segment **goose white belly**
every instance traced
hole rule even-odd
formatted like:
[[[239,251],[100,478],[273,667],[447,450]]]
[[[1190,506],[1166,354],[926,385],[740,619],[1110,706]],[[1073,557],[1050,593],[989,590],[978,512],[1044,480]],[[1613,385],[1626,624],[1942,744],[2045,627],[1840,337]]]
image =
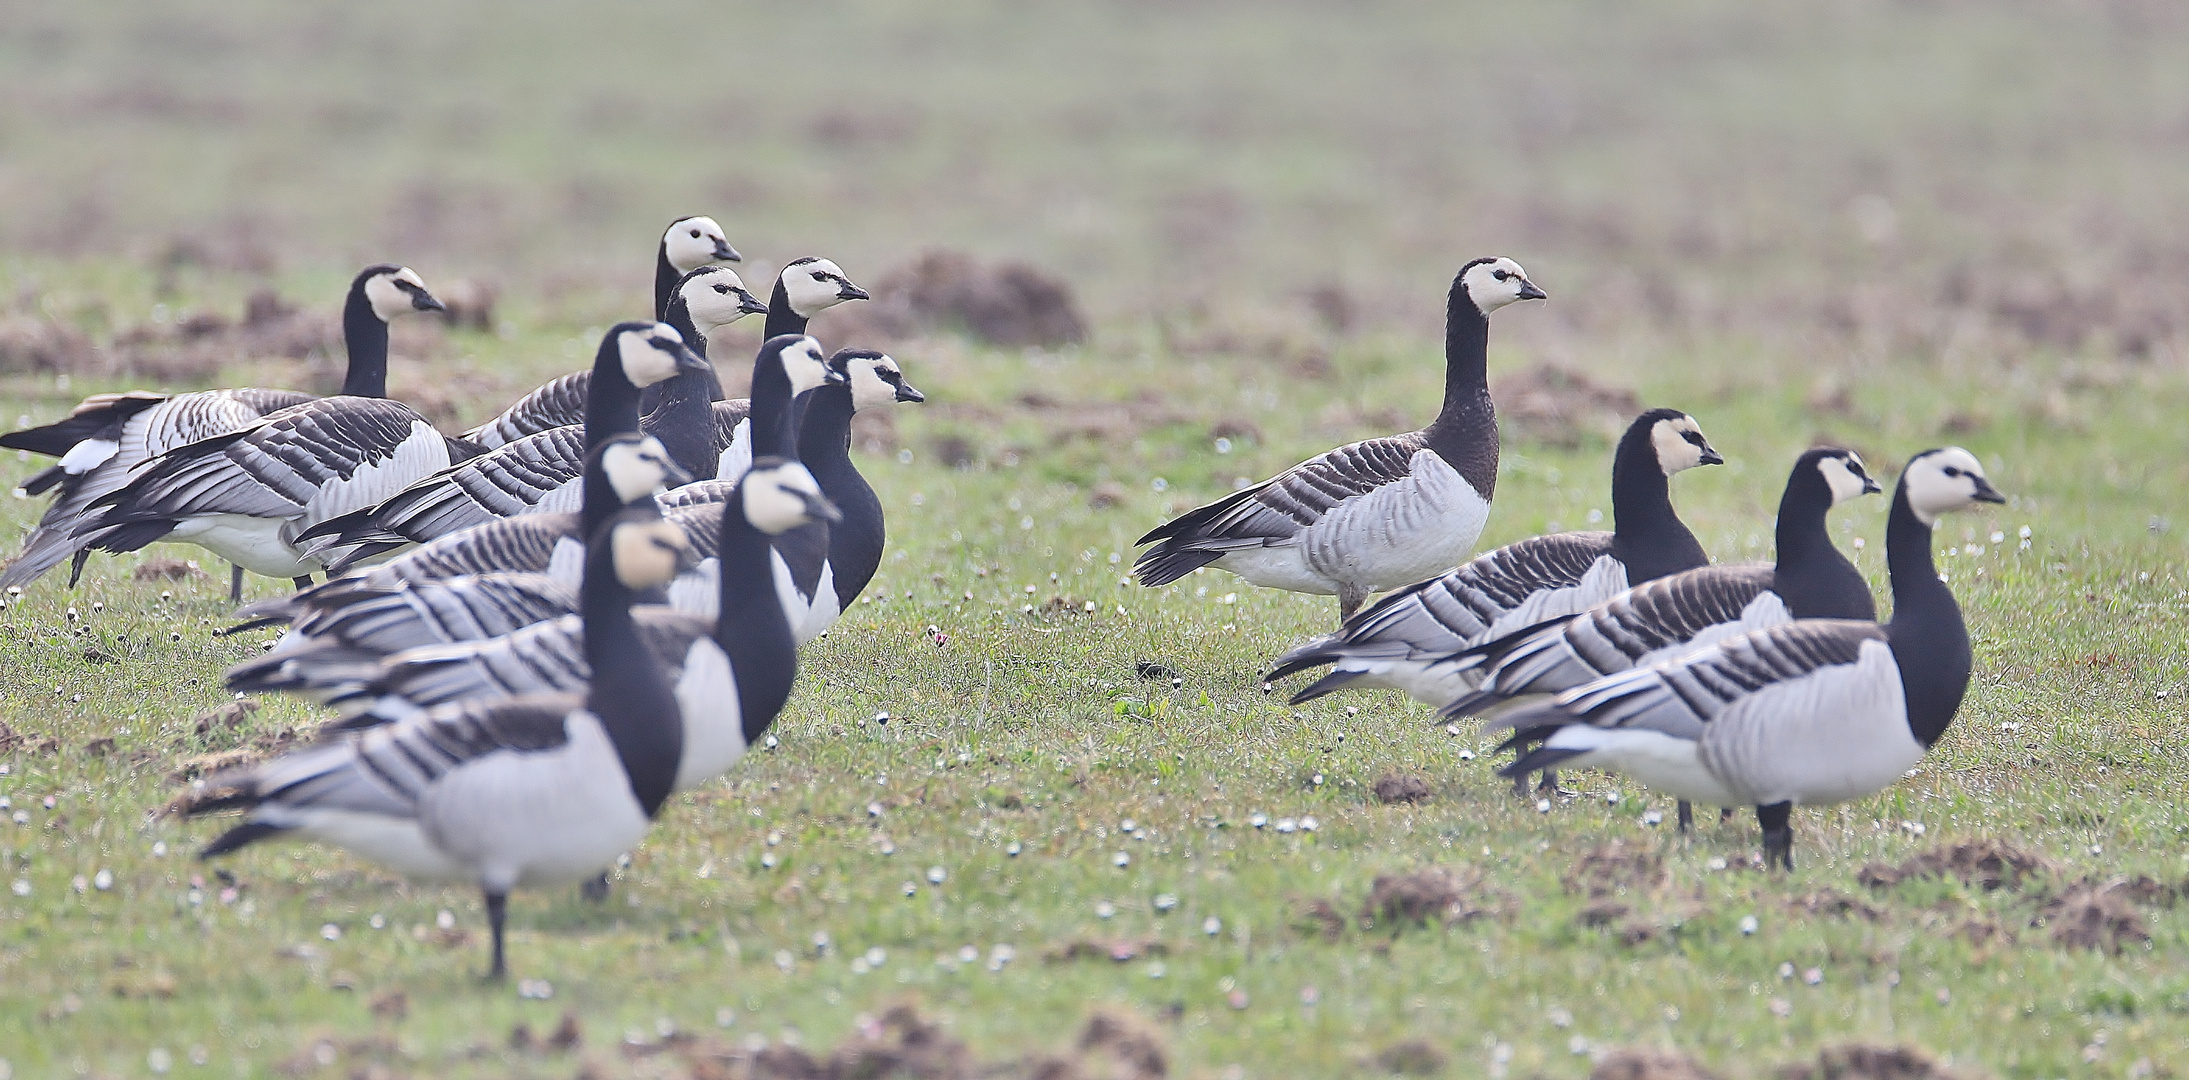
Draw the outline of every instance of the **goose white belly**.
[[[319,561],[300,552],[287,538],[296,530],[292,519],[265,518],[234,514],[210,514],[181,519],[163,539],[189,542],[205,548],[251,572],[269,577],[293,578],[324,569]]]
[[[732,442],[719,454],[716,480],[735,480],[741,478],[750,468],[752,459],[751,426],[749,417],[739,420],[733,429]]]
[[[841,614],[834,582],[832,564],[823,562],[816,588],[803,620],[792,625],[794,642],[801,647],[817,639],[837,621]]]
[[[418,813],[426,837],[452,861],[470,868],[471,876],[490,890],[588,880],[643,838],[651,822],[634,796],[615,749],[598,719],[588,712],[576,711],[564,718],[568,741],[552,749],[528,752],[500,751],[459,767],[433,783],[419,798]]]
[[[335,845],[414,880],[429,881],[472,881],[476,875],[432,843],[416,818],[331,809],[312,809],[260,815],[271,823],[285,825],[310,838]]]
[[[1687,801],[1718,806],[1740,806],[1753,802],[1723,780],[1704,763],[1699,743],[1652,730],[1636,728],[1602,728],[1577,723],[1560,729],[1544,742],[1549,748],[1587,751],[1581,755],[1559,762],[1559,768],[1592,767],[1618,772],[1656,791]]]
[[[1457,565],[1472,552],[1489,515],[1489,504],[1432,449],[1414,453],[1407,477],[1339,503],[1315,522],[1282,541],[1228,551],[1213,563],[1257,585],[1313,594],[1334,594],[1347,584],[1365,593],[1379,592],[1433,577]]]
[[[684,747],[675,784],[677,790],[689,790],[713,781],[743,757],[748,748],[744,737],[740,700],[729,658],[713,639],[701,638],[690,645],[674,688],[684,723]]]
[[[1889,645],[1875,640],[1863,643],[1855,663],[1820,669],[1806,676],[1766,688],[1731,704],[1707,725],[1700,745],[1703,763],[1748,802],[1764,805],[1785,801],[1809,805],[1837,803],[1865,797],[1889,787],[1923,759],[1925,750],[1908,729],[1903,686]]]

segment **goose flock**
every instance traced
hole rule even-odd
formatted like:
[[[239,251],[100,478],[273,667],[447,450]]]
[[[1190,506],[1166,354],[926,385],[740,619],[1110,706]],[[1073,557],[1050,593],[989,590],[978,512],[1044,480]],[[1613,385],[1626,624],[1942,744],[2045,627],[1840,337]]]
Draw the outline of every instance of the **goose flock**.
[[[652,314],[605,331],[589,368],[553,379],[474,427],[449,435],[388,392],[389,323],[443,307],[414,270],[378,263],[355,277],[343,311],[349,370],[338,396],[259,388],[96,395],[58,422],[0,436],[0,445],[58,459],[22,487],[55,498],[0,581],[18,589],[56,567],[159,542],[196,544],[229,560],[238,605],[246,572],[293,582],[294,592],[240,606],[231,632],[280,627],[279,640],[226,676],[234,692],[294,694],[335,711],[319,740],[302,750],[200,780],[177,806],[184,815],[241,815],[202,851],[209,858],[280,837],[334,844],[413,878],[477,886],[492,922],[490,977],[504,977],[507,896],[518,887],[588,882],[644,838],[668,797],[721,777],[764,735],[794,691],[799,649],[832,627],[876,575],[887,541],[881,501],[848,453],[855,414],[925,400],[892,356],[865,349],[825,350],[806,330],[819,311],[869,296],[828,259],[787,262],[763,302],[727,264],[742,259],[713,218],[686,217],[660,234]],[[1893,610],[1881,623],[1863,574],[1833,545],[1826,518],[1837,505],[1883,490],[1852,449],[1817,446],[1794,460],[1778,510],[1774,563],[1716,565],[1674,507],[1673,476],[1725,461],[1692,415],[1662,407],[1635,416],[1611,455],[1611,530],[1549,533],[1476,554],[1495,497],[1501,444],[1486,374],[1491,314],[1546,295],[1511,258],[1466,263],[1449,289],[1443,406],[1423,429],[1343,445],[1148,531],[1133,572],[1150,588],[1214,567],[1268,588],[1338,597],[1339,626],[1277,656],[1263,683],[1314,673],[1292,702],[1363,689],[1395,688],[1446,718],[1475,717],[1515,755],[1500,775],[1554,791],[1559,768],[1620,772],[1689,806],[1754,807],[1768,864],[1792,869],[1792,807],[1856,800],[1888,787],[1922,759],[1951,723],[1971,674],[1970,640],[1952,593],[1931,564],[1931,531],[1942,514],[2001,499],[1970,452],[1950,446],[1912,455],[1893,491],[1886,542]],[[746,399],[725,401],[713,337],[749,314],[766,316]]]

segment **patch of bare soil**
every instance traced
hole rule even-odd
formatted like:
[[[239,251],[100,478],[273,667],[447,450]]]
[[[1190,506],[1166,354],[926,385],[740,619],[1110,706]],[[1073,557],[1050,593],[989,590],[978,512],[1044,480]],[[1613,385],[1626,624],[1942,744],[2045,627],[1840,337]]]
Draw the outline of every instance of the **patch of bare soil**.
[[[1962,842],[1917,855],[1897,865],[1874,863],[1864,867],[1856,877],[1862,884],[1873,889],[1889,888],[1909,880],[1933,877],[1948,877],[1991,891],[2020,888],[2024,879],[2034,875],[2054,873],[2057,868],[2049,859],[1994,838]]]
[[[980,1062],[962,1041],[909,1005],[898,1005],[863,1023],[857,1033],[823,1054],[780,1043],[751,1050],[713,1037],[676,1034],[654,1042],[621,1044],[622,1057],[628,1061],[666,1058],[679,1061],[694,1080],[976,1080],[980,1078],[1021,1078],[1025,1080],[1164,1080],[1168,1075],[1168,1055],[1159,1037],[1135,1016],[1107,1010],[1093,1012],[1072,1043],[1058,1051],[1009,1062]],[[581,1074],[601,1077],[637,1075],[591,1061]],[[659,1075],[658,1066],[636,1066],[647,1075]]]
[[[1872,923],[1884,918],[1884,911],[1855,896],[1834,889],[1826,888],[1800,897],[1790,902],[1790,908],[1811,915],[1824,915],[1847,918],[1858,918]]]
[[[2144,944],[2151,937],[2136,901],[2138,889],[2129,879],[2117,878],[2102,882],[2079,882],[2045,904],[2031,924],[2038,927],[2050,927],[2051,940],[2062,947],[2087,949],[2116,954],[2129,944]]]
[[[1631,1047],[1615,1049],[1599,1060],[1589,1074],[1589,1080],[1718,1080],[1718,1076],[1690,1057],[1675,1050]]]
[[[1431,1076],[1443,1071],[1449,1060],[1449,1055],[1435,1045],[1423,1039],[1407,1039],[1385,1048],[1376,1055],[1375,1064],[1385,1072],[1405,1076]]]
[[[1583,374],[1551,365],[1542,364],[1493,380],[1492,393],[1502,427],[1515,436],[1563,447],[1573,447],[1593,438],[1616,439],[1640,408],[1637,396],[1629,389],[1602,384]]]
[[[1501,912],[1501,898],[1485,888],[1478,874],[1441,868],[1431,868],[1406,874],[1380,875],[1374,880],[1360,912],[1364,927],[1381,921],[1396,927],[1424,924],[1433,921],[1448,924],[1466,922]]]
[[[964,252],[934,249],[883,275],[873,287],[871,302],[841,306],[825,316],[830,339],[874,348],[921,333],[957,332],[989,345],[1007,348],[1064,346],[1085,341],[1090,331],[1069,284],[1061,278],[1023,262],[982,263]]]
[[[1924,1052],[1913,1047],[1847,1044],[1822,1049],[1815,1064],[1795,1063],[1782,1067],[1776,1074],[1777,1080],[1976,1080],[1975,1075],[1945,1068]]]
[[[1393,771],[1380,776],[1372,785],[1372,791],[1377,801],[1389,804],[1411,804],[1429,800],[1434,792],[1428,780],[1419,774]]]
[[[197,561],[155,556],[137,565],[132,572],[133,579],[140,582],[163,580],[178,580],[209,577]]]
[[[1655,890],[1667,881],[1667,871],[1659,854],[1614,838],[1584,854],[1565,878],[1564,884],[1569,892],[1594,897],[1604,897],[1636,890]]]

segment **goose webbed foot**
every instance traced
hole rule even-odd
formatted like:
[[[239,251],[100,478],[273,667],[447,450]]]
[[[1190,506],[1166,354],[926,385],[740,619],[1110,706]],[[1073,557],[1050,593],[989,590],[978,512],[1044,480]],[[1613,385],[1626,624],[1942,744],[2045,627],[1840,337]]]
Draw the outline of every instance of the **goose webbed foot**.
[[[501,982],[506,980],[505,947],[505,930],[507,893],[485,892],[485,902],[490,922],[492,941],[491,968],[484,979],[489,982]]]
[[[583,899],[596,904],[604,903],[610,895],[610,877],[605,871],[597,876],[584,882],[581,886],[581,895]]]
[[[1790,824],[1791,802],[1782,802],[1756,808],[1757,819],[1762,831],[1765,869],[1775,866],[1791,872],[1793,868],[1791,854],[1793,834]]]
[[[241,566],[232,564],[231,583],[231,604],[240,605],[243,592],[244,575],[245,571]]]
[[[1691,803],[1684,799],[1678,801],[1676,805],[1677,825],[1678,832],[1684,836],[1693,832],[1693,812]]]

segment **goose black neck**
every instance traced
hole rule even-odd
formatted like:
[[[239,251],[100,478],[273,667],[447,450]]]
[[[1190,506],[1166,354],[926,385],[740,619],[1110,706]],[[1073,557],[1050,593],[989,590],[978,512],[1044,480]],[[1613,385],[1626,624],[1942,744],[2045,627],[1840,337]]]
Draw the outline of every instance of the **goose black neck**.
[[[1426,444],[1456,470],[1483,500],[1493,498],[1499,451],[1495,412],[1486,383],[1488,320],[1467,294],[1464,285],[1456,279],[1448,299],[1446,352],[1447,367],[1444,397],[1439,414],[1424,432]]]
[[[639,406],[642,415],[638,429],[660,440],[672,459],[692,477],[712,476],[719,460],[713,441],[713,412],[711,404],[717,391],[711,367],[708,372],[682,372],[641,392]],[[707,341],[693,326],[682,297],[672,302],[669,321],[699,353],[705,356]]]
[[[882,506],[872,487],[857,470],[849,454],[852,418],[855,411],[849,386],[832,384],[810,392],[798,440],[799,458],[813,474],[824,495],[842,511],[843,520],[829,526],[829,561],[838,602],[845,605],[857,597],[876,572],[887,540]]]
[[[719,613],[715,639],[729,659],[734,673],[746,743],[756,742],[788,699],[796,672],[796,645],[774,581],[773,556],[768,537],[751,524],[744,511],[744,488],[742,484],[724,506],[718,551]]]
[[[1653,423],[1636,423],[1622,439],[1614,457],[1612,488],[1614,526],[1613,555],[1625,566],[1629,586],[1708,564],[1707,554],[1669,501],[1669,480],[1658,460],[1652,437]]]
[[[683,276],[668,259],[667,242],[665,237],[657,250],[656,278],[654,288],[654,317],[661,321],[668,321],[668,309],[675,296],[677,286]]]
[[[588,453],[613,436],[638,430],[640,392],[627,377],[623,368],[618,335],[610,334],[602,342],[588,383],[584,417],[585,448]]]
[[[779,275],[772,291],[762,335],[764,341],[782,334],[806,334],[809,320],[793,308],[783,281]]]
[[[343,323],[347,357],[347,371],[341,394],[351,396],[385,398],[389,350],[389,326],[374,310],[364,288],[365,279],[361,278],[352,288],[345,304]]]
[[[603,530],[589,546],[581,599],[586,654],[591,673],[587,708],[602,720],[636,798],[650,818],[671,794],[682,753],[681,713],[662,666],[638,637],[631,611],[633,595],[614,574],[612,545]]]
[[[753,456],[790,454],[792,445],[785,436],[791,425],[791,412],[793,407],[792,386],[778,350],[766,350],[756,360],[752,378],[748,412]]]
[[[1913,511],[1904,482],[1897,488],[1888,521],[1886,544],[1894,609],[1886,632],[1900,673],[1911,734],[1927,748],[1935,744],[1951,722],[1966,690],[1972,664],[1972,650],[1960,610],[1949,587],[1938,578],[1932,554],[1933,532]]]
[[[1775,531],[1776,561],[1773,588],[1795,618],[1831,618],[1875,621],[1875,605],[1865,578],[1832,542],[1826,523],[1834,497],[1828,483],[1807,458],[1797,465],[1781,498]]]

